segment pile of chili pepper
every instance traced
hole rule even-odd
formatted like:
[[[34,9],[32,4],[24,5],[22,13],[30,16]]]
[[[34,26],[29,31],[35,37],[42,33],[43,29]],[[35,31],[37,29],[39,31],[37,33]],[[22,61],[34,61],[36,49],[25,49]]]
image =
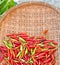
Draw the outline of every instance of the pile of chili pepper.
[[[55,53],[57,49],[57,42],[56,42],[53,40],[49,40],[44,37],[45,36],[40,36],[36,37],[34,36],[30,36],[25,33],[17,33],[19,34],[13,33],[15,34],[11,34],[7,35],[8,39],[3,41],[4,45],[5,46],[0,46],[0,63],[3,63],[2,64],[3,65],[55,65],[56,61],[55,57]],[[5,61],[5,63],[4,63],[1,62]],[[47,31],[43,32],[43,33],[47,33],[45,32]]]

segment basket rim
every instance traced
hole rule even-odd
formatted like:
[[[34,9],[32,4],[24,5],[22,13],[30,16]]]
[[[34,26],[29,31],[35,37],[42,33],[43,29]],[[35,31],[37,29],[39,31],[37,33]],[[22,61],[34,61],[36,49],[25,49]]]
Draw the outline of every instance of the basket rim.
[[[33,5],[37,5],[41,6],[39,5],[44,6],[50,8],[56,11],[57,14],[60,14],[60,12],[57,10],[59,9],[57,9],[53,6],[45,2],[40,2],[32,1],[30,2],[24,2],[17,5],[11,8],[6,12],[5,11],[5,15],[4,13],[2,17],[0,20],[0,29],[1,31],[1,27],[4,21],[8,14],[14,11],[15,9],[20,8],[27,6]]]

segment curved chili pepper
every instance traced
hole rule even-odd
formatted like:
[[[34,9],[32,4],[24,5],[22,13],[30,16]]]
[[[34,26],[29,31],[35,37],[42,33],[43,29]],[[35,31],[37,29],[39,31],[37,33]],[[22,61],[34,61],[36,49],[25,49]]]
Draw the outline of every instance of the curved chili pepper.
[[[45,30],[41,33],[45,35],[46,35],[46,34],[48,31],[49,30]]]
[[[55,65],[56,61],[54,59],[51,64],[54,65]]]
[[[4,58],[4,57],[0,51],[0,64]]]
[[[39,36],[38,38],[34,36],[29,37],[31,36],[29,36],[25,33],[17,33],[19,34],[13,33],[15,34],[11,34],[7,35],[8,39],[9,40],[5,40],[4,43],[5,46],[0,46],[0,64],[4,59],[6,63],[6,65],[51,65],[49,64],[54,65],[56,63],[55,54],[55,53],[57,49],[57,42],[56,42],[53,40],[49,40],[47,39],[43,36]],[[47,30],[46,30],[43,32],[44,36],[47,32]]]
[[[49,63],[51,60],[51,58],[48,58],[48,59],[43,62],[45,63]]]

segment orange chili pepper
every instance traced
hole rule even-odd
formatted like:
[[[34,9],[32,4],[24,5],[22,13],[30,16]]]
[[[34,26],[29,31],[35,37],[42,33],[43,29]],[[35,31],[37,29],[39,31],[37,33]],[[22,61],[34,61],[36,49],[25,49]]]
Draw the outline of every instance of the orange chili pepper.
[[[22,50],[21,58],[23,58],[23,57],[25,53],[25,52],[26,51]]]
[[[10,64],[9,60],[5,60],[7,64],[8,62]]]
[[[14,48],[15,49],[19,49],[20,47],[20,45]]]
[[[53,62],[50,64],[55,65],[56,61],[54,59]]]
[[[15,57],[15,53],[14,53],[13,49],[10,49],[10,53]]]
[[[45,35],[48,31],[49,30],[45,30],[41,33]]]
[[[57,49],[54,49],[50,50],[49,54],[53,54],[56,50]]]
[[[31,56],[33,61],[36,61],[34,56],[33,55]]]
[[[10,57],[10,49],[8,49],[8,60]]]

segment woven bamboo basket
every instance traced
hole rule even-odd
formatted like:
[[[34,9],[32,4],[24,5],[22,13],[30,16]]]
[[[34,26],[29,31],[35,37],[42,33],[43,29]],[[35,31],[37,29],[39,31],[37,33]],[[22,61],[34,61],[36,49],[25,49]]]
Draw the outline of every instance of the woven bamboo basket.
[[[27,32],[27,34],[31,35],[35,35],[36,36],[41,35],[42,31],[46,29],[48,30],[47,37],[50,39],[52,39],[58,42],[59,43],[60,43],[60,13],[53,7],[45,3],[39,2],[29,2],[27,3],[23,3],[16,6],[10,9],[3,17],[0,21],[0,45],[4,45],[3,44],[1,40],[6,39],[6,34],[13,33],[23,32]],[[58,51],[56,53],[56,65],[60,65],[60,64],[59,60],[60,62],[59,48]],[[59,46],[60,44],[57,45]]]

